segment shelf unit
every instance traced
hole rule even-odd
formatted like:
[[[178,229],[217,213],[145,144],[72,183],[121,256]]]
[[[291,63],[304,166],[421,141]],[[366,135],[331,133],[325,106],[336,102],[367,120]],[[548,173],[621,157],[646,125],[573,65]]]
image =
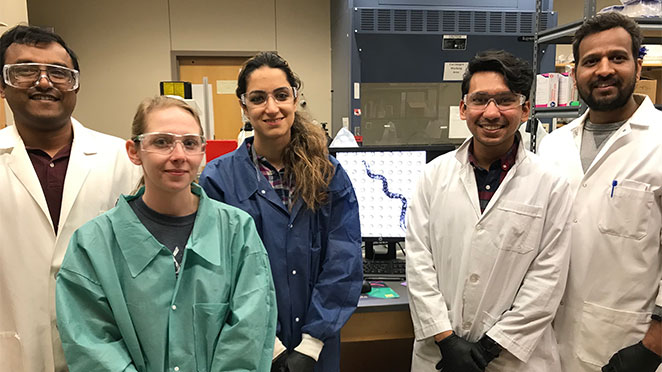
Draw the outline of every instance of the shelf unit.
[[[533,67],[534,77],[539,73],[538,69],[539,51],[540,45],[551,44],[571,44],[573,36],[585,19],[589,18],[596,14],[596,0],[585,0],[584,5],[584,15],[583,19],[545,30],[540,31],[538,16],[536,16],[535,23],[534,46]],[[536,152],[536,143],[537,119],[570,118],[576,117],[582,114],[586,111],[587,107],[581,102],[581,106],[544,108],[538,108],[532,107],[531,114],[531,151]],[[634,18],[641,28],[643,35],[643,44],[662,44],[662,18]],[[535,102],[535,88],[536,80],[534,78],[532,91],[530,98],[531,102]],[[540,12],[542,5],[541,0],[536,0],[536,15]],[[662,105],[656,105],[657,108],[662,110]],[[550,126],[550,132],[554,127]]]
[[[540,107],[535,109],[535,117],[539,119],[562,118],[574,118],[582,114],[586,110],[586,106],[566,106],[562,107]]]
[[[580,20],[556,27],[545,30],[538,33],[537,44],[571,44],[573,35],[584,21]],[[641,28],[644,38],[642,44],[662,44],[662,20],[659,18],[634,18]]]

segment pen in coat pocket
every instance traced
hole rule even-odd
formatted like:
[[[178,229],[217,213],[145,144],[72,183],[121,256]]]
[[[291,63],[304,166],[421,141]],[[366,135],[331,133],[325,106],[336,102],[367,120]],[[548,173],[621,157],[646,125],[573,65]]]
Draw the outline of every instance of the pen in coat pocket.
[[[615,186],[616,187],[618,183],[616,179],[615,178],[612,182],[611,197],[612,198],[613,198],[614,190]]]

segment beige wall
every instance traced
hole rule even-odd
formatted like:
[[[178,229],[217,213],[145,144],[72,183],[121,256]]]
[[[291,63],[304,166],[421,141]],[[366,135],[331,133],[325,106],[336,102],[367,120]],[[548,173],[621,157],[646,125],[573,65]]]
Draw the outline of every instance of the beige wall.
[[[125,138],[130,135],[130,124],[137,105],[145,97],[158,94],[158,81],[169,79],[170,72],[167,4],[161,0],[117,0],[105,2],[67,0],[55,2],[41,0],[27,2],[31,25],[52,26],[78,55],[81,69],[81,85],[74,117],[90,128]]]
[[[327,128],[331,129],[331,81],[330,6],[329,2],[339,0],[277,0],[276,49],[290,64],[292,68],[299,76],[303,82],[303,96],[307,103],[305,109],[315,121],[329,123]]]
[[[0,22],[6,24],[8,27],[0,26],[0,34],[4,33],[8,28],[20,24],[26,24],[28,20],[28,17],[26,0],[2,0],[0,3]],[[0,104],[5,105],[5,110],[0,110],[6,113],[4,120],[0,119],[0,123],[13,123],[13,118],[9,109],[4,100],[0,100]]]
[[[558,12],[558,25],[563,25],[575,21],[583,19],[584,5],[584,0],[554,0],[553,5],[554,11]],[[596,12],[608,6],[621,4],[619,0],[596,0]],[[562,54],[567,56],[572,54],[572,49],[570,45],[557,45],[557,56]]]
[[[78,103],[74,116],[91,128],[126,138],[130,133],[130,123],[136,107],[142,98],[157,94],[159,81],[172,79],[171,51],[200,51],[212,54],[276,50],[287,59],[305,83],[304,93],[308,101],[311,115],[320,122],[330,120],[331,112],[330,87],[331,83],[330,50],[329,0],[257,0],[250,2],[230,0],[145,0],[139,1],[117,0],[110,2],[64,0],[55,2],[48,0],[27,0],[31,25],[53,26],[79,55],[81,66],[81,90],[78,95]]]

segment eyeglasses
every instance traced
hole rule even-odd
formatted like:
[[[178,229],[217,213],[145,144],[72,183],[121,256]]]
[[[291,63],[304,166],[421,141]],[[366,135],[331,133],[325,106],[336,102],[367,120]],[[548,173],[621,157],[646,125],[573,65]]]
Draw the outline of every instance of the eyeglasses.
[[[504,111],[516,108],[520,106],[526,102],[526,98],[523,94],[509,92],[492,95],[480,92],[476,92],[469,95],[465,95],[463,98],[464,103],[469,109],[476,110],[482,110],[486,109],[490,102],[493,101],[499,110]]]
[[[297,89],[294,87],[284,87],[274,90],[271,94],[263,91],[254,91],[247,93],[243,93],[240,98],[243,105],[249,108],[266,106],[269,97],[272,97],[277,105],[292,104],[297,96]]]
[[[192,155],[204,154],[206,147],[206,141],[204,137],[198,134],[186,134],[180,135],[169,133],[154,132],[139,135],[132,140],[135,142],[140,142],[142,151],[151,152],[167,155],[173,152],[177,142],[181,143],[185,154]]]
[[[46,77],[54,87],[62,91],[72,91],[78,88],[79,84],[79,71],[62,66],[56,65],[37,63],[20,63],[18,64],[6,64],[3,68],[3,79],[6,84],[15,88],[26,89],[36,85],[42,77]]]

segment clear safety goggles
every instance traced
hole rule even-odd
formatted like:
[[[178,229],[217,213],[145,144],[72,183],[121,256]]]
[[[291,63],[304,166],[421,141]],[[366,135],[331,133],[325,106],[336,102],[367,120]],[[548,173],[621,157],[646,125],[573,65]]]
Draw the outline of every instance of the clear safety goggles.
[[[497,108],[502,111],[513,109],[522,105],[526,102],[526,98],[523,94],[508,92],[500,93],[493,95],[480,92],[477,92],[463,96],[463,101],[468,108],[474,110],[485,110],[490,102],[494,102]]]
[[[297,89],[294,87],[283,87],[277,89],[270,93],[262,91],[253,91],[242,94],[240,98],[243,105],[247,107],[247,108],[262,107],[266,106],[269,97],[273,98],[276,104],[279,105],[292,104],[297,96]]]
[[[35,63],[19,63],[17,64],[6,64],[3,68],[3,79],[6,84],[15,88],[23,89],[27,89],[38,84],[39,80],[45,76],[53,86],[61,91],[72,91],[78,88],[79,84],[79,71],[62,66],[49,64]]]
[[[180,135],[169,133],[153,132],[139,135],[132,140],[135,142],[139,142],[142,151],[151,152],[167,155],[173,152],[175,147],[178,142],[182,144],[182,147],[185,153],[189,155],[193,155],[204,154],[206,147],[206,141],[204,137],[198,134],[184,134]]]

